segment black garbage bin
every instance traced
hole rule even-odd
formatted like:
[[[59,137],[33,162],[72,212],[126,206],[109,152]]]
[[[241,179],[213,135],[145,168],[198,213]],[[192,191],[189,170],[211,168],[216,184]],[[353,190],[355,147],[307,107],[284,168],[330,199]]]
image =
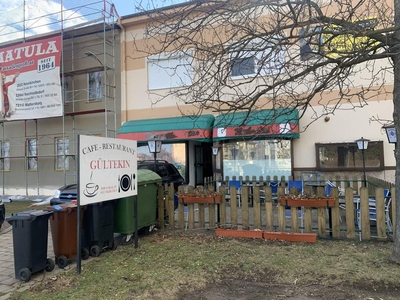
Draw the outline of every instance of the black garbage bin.
[[[28,211],[20,212],[6,219],[13,226],[13,242],[14,256],[15,278],[26,282],[30,280],[32,274],[45,270],[49,272],[53,270],[55,265],[54,261],[47,257],[48,239],[48,219],[53,213],[41,210],[32,210]]]
[[[98,257],[103,250],[115,250],[118,244],[114,238],[114,219],[115,199],[110,201],[101,202],[87,205],[83,221],[83,229],[85,237],[84,242],[89,250],[91,256]]]

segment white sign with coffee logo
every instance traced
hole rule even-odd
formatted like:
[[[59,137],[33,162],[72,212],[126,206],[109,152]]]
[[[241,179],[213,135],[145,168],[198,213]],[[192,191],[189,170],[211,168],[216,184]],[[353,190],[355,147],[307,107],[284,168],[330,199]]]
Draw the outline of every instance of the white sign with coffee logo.
[[[137,142],[130,140],[100,137],[93,136],[79,135],[79,188],[80,204],[83,205],[121,198],[124,197],[137,195]]]

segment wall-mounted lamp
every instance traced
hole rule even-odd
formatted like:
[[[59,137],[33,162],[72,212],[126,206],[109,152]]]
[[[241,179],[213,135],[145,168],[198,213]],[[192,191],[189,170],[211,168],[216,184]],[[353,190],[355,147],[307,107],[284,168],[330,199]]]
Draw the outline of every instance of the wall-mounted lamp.
[[[155,139],[149,140],[148,141],[148,145],[149,151],[150,153],[154,153],[154,172],[156,172],[156,155],[161,152],[162,141],[154,138]]]
[[[386,132],[388,140],[389,143],[393,143],[393,144],[397,143],[397,140],[396,129],[394,125],[394,124],[390,125],[387,125],[383,126]]]
[[[219,147],[217,146],[212,146],[212,152],[214,156],[218,155],[219,149]]]

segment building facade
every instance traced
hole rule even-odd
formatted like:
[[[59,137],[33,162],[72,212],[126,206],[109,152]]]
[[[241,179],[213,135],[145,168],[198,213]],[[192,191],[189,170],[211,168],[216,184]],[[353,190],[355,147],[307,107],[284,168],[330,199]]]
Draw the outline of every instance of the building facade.
[[[195,104],[178,101],[173,92],[179,93],[179,89],[192,83],[188,75],[181,67],[196,64],[196,55],[185,56],[173,51],[154,55],[149,51],[145,51],[143,45],[148,44],[149,24],[158,18],[172,10],[175,15],[185,14],[185,6],[189,7],[191,3],[165,8],[160,14],[142,13],[122,17],[120,21],[123,31],[121,35],[122,77],[122,90],[121,116],[123,124],[118,132],[118,137],[138,140],[140,159],[153,159],[147,148],[147,140],[158,139],[163,141],[162,151],[156,158],[170,160],[183,168],[187,183],[194,185],[202,185],[204,177],[216,175],[220,179],[226,176],[279,176],[293,176],[297,179],[313,180],[320,176],[333,177],[340,175],[361,178],[363,174],[363,159],[362,152],[358,150],[356,141],[362,137],[370,141],[364,157],[366,173],[388,181],[394,181],[394,144],[389,144],[381,123],[373,119],[392,120],[393,108],[393,79],[389,74],[380,85],[380,92],[358,108],[352,103],[341,103],[338,108],[334,102],[330,105],[331,100],[340,98],[339,91],[321,92],[321,96],[310,101],[311,109],[303,111],[295,107],[275,108],[266,104],[249,113],[240,111],[231,112],[199,110]],[[350,74],[354,89],[350,91],[356,94],[361,92],[360,87],[369,85],[368,70],[364,69],[362,76],[358,73]],[[230,62],[230,80],[239,80],[243,72],[248,72],[248,66]],[[389,65],[389,60],[382,60],[376,63],[376,68],[386,69]],[[266,69],[257,75],[268,76],[275,75]],[[332,112],[321,118],[315,118],[326,113],[327,106]],[[156,50],[158,41],[153,39],[150,43]],[[212,146],[219,147],[219,152],[213,154]],[[305,59],[299,48],[299,59]],[[195,74],[201,77],[201,72]]]

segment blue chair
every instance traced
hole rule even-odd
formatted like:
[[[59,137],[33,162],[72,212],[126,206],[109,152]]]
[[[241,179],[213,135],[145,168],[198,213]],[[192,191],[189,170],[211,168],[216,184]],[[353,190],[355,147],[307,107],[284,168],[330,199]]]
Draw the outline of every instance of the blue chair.
[[[277,194],[278,189],[279,185],[279,182],[270,182],[269,185],[271,188],[272,195],[273,194]]]
[[[292,187],[295,187],[300,194],[304,193],[303,192],[303,181],[301,180],[289,180],[288,183],[287,189],[289,193]]]
[[[226,198],[230,199],[230,187],[233,186],[236,188],[237,192],[237,199],[239,207],[241,206],[241,200],[240,193],[242,185],[242,181],[240,180],[231,180],[229,181],[228,182],[228,190],[227,188],[228,197]]]

